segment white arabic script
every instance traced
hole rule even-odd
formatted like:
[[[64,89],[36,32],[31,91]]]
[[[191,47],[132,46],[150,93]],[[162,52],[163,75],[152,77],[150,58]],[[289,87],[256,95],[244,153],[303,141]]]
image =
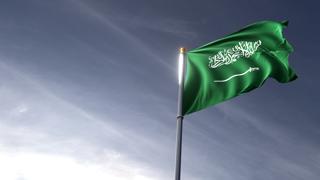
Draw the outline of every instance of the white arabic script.
[[[243,57],[248,58],[252,56],[257,50],[258,48],[262,43],[262,42],[263,41],[259,40],[254,42],[245,41],[241,41],[236,45],[233,47],[229,49],[225,49],[212,56],[209,56],[209,67],[212,68],[216,68],[223,65],[227,65],[237,61],[239,58]]]

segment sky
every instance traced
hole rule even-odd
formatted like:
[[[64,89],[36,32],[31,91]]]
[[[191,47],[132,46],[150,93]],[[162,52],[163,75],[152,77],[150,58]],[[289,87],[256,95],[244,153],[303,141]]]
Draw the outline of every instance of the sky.
[[[178,87],[177,78],[177,67],[178,49],[182,46],[191,49],[215,40],[235,31],[248,24],[262,20],[289,20],[289,26],[284,33],[286,38],[295,48],[289,59],[290,64],[300,78],[287,84],[280,84],[271,78],[260,88],[199,112],[186,116],[184,121],[182,159],[182,172],[181,176],[183,180],[272,180],[276,179],[289,180],[317,180],[320,175],[320,130],[319,93],[320,89],[317,58],[320,26],[318,22],[320,15],[318,11],[319,4],[316,0],[292,1],[266,0],[215,0],[182,1],[176,0],[103,0],[30,0],[26,1],[12,0],[1,0],[0,7],[0,180],[71,180],[168,180],[174,178],[177,98]]]

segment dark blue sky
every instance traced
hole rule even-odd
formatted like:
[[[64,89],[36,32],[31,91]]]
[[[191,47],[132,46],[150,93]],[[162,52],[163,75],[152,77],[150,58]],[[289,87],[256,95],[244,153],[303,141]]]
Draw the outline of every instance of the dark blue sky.
[[[262,20],[290,20],[289,26],[285,31],[285,36],[295,49],[289,60],[299,77],[296,81],[286,84],[280,84],[270,78],[261,88],[186,117],[184,129],[182,171],[182,179],[187,180],[272,180],[276,179],[289,180],[317,180],[320,175],[320,150],[319,94],[320,88],[318,70],[318,47],[320,29],[318,8],[320,4],[315,1],[248,0],[244,1],[228,0],[220,1],[200,0],[196,1],[114,0],[57,0],[53,1],[35,0],[24,1],[14,0],[1,0],[0,8],[0,169],[6,169],[5,173],[0,172],[0,179],[13,180],[73,179],[152,180],[173,179],[174,169],[175,138],[177,97],[177,66],[178,48],[182,46],[191,49],[224,36],[248,24]]]

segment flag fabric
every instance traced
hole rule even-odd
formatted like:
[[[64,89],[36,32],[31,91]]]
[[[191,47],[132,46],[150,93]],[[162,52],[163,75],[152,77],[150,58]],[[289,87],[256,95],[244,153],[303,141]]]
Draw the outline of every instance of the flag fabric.
[[[289,22],[262,21],[247,26],[242,29],[223,38],[187,52],[186,72],[185,76],[183,96],[183,115],[189,114],[203,109],[207,107],[224,101],[262,86],[266,79],[271,77],[282,83],[286,83],[296,79],[296,75],[288,63],[288,55],[293,52],[293,48],[283,36],[282,32]]]

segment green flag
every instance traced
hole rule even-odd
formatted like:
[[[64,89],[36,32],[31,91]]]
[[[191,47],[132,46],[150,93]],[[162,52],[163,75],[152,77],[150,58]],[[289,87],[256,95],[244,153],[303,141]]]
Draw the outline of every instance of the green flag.
[[[289,53],[293,51],[292,47],[282,34],[283,29],[287,26],[288,22],[263,21],[255,23],[244,28],[223,38],[187,52],[187,61],[185,78],[183,96],[183,115],[198,111],[207,107],[224,101],[261,86],[267,78],[271,77],[282,83],[289,82],[297,78],[293,70],[289,67],[288,60]]]

